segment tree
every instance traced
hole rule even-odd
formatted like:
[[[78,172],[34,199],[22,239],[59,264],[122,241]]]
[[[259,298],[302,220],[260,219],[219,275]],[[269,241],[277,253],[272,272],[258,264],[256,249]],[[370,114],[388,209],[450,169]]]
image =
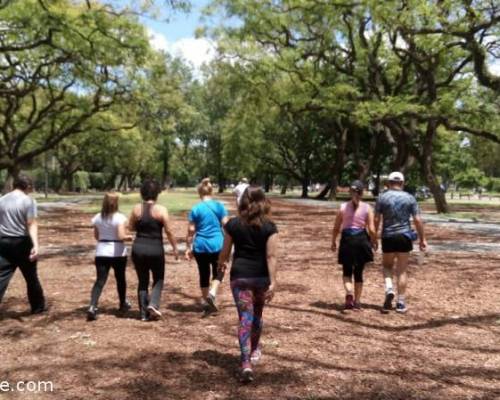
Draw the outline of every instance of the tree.
[[[0,169],[7,168],[10,175],[16,176],[22,166],[47,150],[52,148],[65,138],[84,131],[95,116],[108,110],[114,105],[130,103],[135,79],[148,53],[148,42],[143,27],[128,16],[110,13],[108,7],[94,3],[92,7],[64,0],[50,2],[27,0],[22,2],[11,2],[0,11],[3,27],[0,33],[1,80],[0,87]]]

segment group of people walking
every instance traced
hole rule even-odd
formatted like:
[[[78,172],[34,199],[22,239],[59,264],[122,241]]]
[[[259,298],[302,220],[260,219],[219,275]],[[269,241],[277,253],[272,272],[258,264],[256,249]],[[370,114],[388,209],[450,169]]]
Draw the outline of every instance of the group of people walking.
[[[373,261],[373,251],[378,249],[378,233],[381,222],[383,231],[381,235],[383,272],[385,288],[385,299],[381,309],[382,313],[389,313],[393,308],[393,302],[395,295],[393,284],[394,274],[397,281],[397,298],[395,310],[399,313],[404,313],[408,310],[405,297],[407,282],[407,271],[410,253],[413,249],[413,241],[419,239],[419,247],[422,252],[428,248],[419,208],[415,197],[403,190],[404,184],[404,175],[399,172],[392,172],[388,178],[388,187],[377,199],[374,211],[370,205],[362,201],[364,187],[363,183],[357,180],[350,185],[350,201],[342,204],[335,220],[332,237],[332,251],[337,252],[337,239],[340,232],[342,234],[338,248],[338,263],[342,265],[344,286],[346,293],[344,311],[355,310],[361,310],[361,298],[363,286],[363,271],[366,263]],[[411,218],[414,222],[417,231],[412,229]],[[352,282],[354,274],[354,291]]]
[[[235,188],[237,215],[230,219],[224,204],[212,198],[213,188],[208,177],[198,185],[200,200],[189,212],[185,256],[187,260],[195,259],[198,267],[201,299],[205,316],[217,312],[217,292],[232,259],[229,276],[230,286],[239,317],[238,337],[241,354],[241,378],[245,383],[253,380],[253,366],[259,361],[262,354],[260,343],[263,321],[262,317],[265,304],[273,298],[277,285],[277,268],[278,230],[271,217],[271,205],[261,188],[250,185],[244,180]],[[133,239],[131,256],[138,278],[138,304],[142,321],[161,319],[160,303],[165,274],[164,233],[172,246],[174,257],[178,259],[178,249],[166,208],[156,203],[162,187],[154,180],[146,180],[141,187],[141,202],[134,206],[129,218],[119,212],[119,196],[115,193],[107,193],[104,197],[101,212],[93,217],[94,236],[97,241],[95,257],[96,277],[87,314],[87,320],[95,320],[98,315],[98,301],[111,269],[115,270],[120,312],[127,312],[132,307],[126,296],[126,279],[127,249],[124,242]],[[396,311],[405,312],[406,271],[409,252],[416,234],[411,228],[410,217],[414,219],[420,240],[420,249],[426,248],[423,226],[415,199],[402,190],[404,178],[400,172],[389,175],[389,190],[379,197],[374,212],[368,204],[362,201],[363,183],[355,180],[350,187],[351,200],[341,206],[336,218],[333,231],[332,250],[337,251],[337,237],[341,234],[337,260],[343,267],[343,279],[346,292],[345,310],[361,310],[361,300],[364,265],[373,260],[373,250],[378,247],[377,233],[380,222],[383,222],[382,237],[383,265],[386,292],[382,312],[390,312],[395,294],[392,282],[394,270],[397,281],[397,298]],[[0,198],[0,302],[15,269],[19,266],[26,280],[32,313],[43,312],[46,308],[42,289],[37,274],[38,238],[36,220],[36,203],[28,194],[33,189],[30,179],[22,176],[14,184],[14,191]],[[151,295],[148,287],[152,277]],[[134,237],[128,232],[135,232]],[[352,280],[354,274],[354,291]]]

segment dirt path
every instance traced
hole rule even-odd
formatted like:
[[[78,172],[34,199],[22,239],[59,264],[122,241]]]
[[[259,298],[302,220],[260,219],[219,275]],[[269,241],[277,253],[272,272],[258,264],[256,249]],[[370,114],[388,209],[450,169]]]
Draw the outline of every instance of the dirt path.
[[[332,209],[274,201],[274,216],[281,233],[279,291],[274,301],[265,309],[264,358],[256,370],[257,379],[252,386],[240,386],[234,374],[239,361],[236,334],[236,314],[227,282],[220,295],[221,313],[213,318],[202,319],[194,301],[198,293],[196,266],[183,261],[176,263],[168,256],[166,285],[163,295],[164,320],[157,323],[140,323],[136,307],[127,317],[117,316],[115,285],[111,276],[102,296],[98,322],[85,322],[85,309],[95,274],[92,259],[94,245],[88,224],[89,216],[75,211],[53,210],[44,215],[41,224],[41,239],[46,253],[40,263],[40,274],[51,308],[49,314],[33,317],[27,315],[24,282],[17,272],[0,307],[0,379],[11,382],[32,380],[53,381],[54,393],[25,394],[12,392],[3,395],[9,399],[237,399],[336,399],[353,400],[498,399],[500,395],[500,327],[499,302],[500,256],[498,252],[482,252],[473,256],[467,251],[430,252],[423,267],[411,266],[408,299],[410,310],[405,316],[380,314],[379,309],[383,295],[379,253],[374,264],[366,269],[363,312],[345,315],[339,312],[343,297],[340,272],[329,249],[329,237],[334,214]],[[429,224],[430,242],[470,243],[474,238],[486,243],[487,237]],[[131,263],[128,269],[129,295],[135,306],[136,277]],[[185,215],[175,217],[174,228],[179,241],[185,236]]]

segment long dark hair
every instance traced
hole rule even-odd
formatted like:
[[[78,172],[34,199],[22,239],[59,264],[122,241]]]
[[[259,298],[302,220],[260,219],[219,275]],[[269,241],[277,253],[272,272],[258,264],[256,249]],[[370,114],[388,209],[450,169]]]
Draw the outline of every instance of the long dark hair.
[[[244,192],[241,199],[238,210],[241,218],[247,224],[260,227],[264,222],[269,221],[271,206],[270,202],[266,197],[264,191],[259,187],[249,186]]]

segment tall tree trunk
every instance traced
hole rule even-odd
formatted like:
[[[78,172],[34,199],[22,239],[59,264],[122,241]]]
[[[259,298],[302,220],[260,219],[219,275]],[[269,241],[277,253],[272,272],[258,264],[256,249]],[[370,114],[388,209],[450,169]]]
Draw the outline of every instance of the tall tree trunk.
[[[437,131],[437,122],[433,119],[427,122],[427,128],[422,152],[421,167],[422,176],[433,195],[437,213],[449,213],[449,207],[447,203],[445,195],[440,186],[433,170],[432,151],[433,153],[433,144]]]
[[[120,191],[122,191],[124,186],[125,186],[126,179],[126,175],[122,175],[124,174],[120,175],[120,180],[118,184],[117,189]]]
[[[218,178],[218,193],[223,193],[225,189],[225,181],[221,173]]]
[[[105,185],[106,190],[114,189],[115,187],[117,175],[114,173],[106,180]]]
[[[304,177],[302,180],[302,189],[301,198],[306,198],[308,197],[308,193],[309,179],[308,177]]]
[[[16,164],[7,169],[7,176],[2,191],[2,193],[6,193],[12,190],[13,188],[14,181],[18,178],[21,172],[20,166]]]
[[[163,161],[162,159],[163,164],[162,173],[162,186],[164,189],[169,187],[170,183],[170,172],[169,167],[170,151],[170,147],[167,138],[164,138]]]
[[[330,192],[331,186],[331,182],[327,184],[324,187],[316,197],[316,199],[325,199],[329,192]]]
[[[269,193],[272,190],[273,180],[272,176],[268,173],[265,174],[265,178],[264,187],[265,193]]]
[[[287,191],[288,185],[289,184],[288,180],[282,185],[281,190],[281,195],[285,195]]]
[[[337,196],[337,192],[338,182],[337,174],[336,172],[333,176],[329,185],[330,187],[330,193],[328,197],[328,200],[335,200]]]
[[[329,200],[333,200],[336,199],[338,185],[341,179],[344,167],[347,140],[347,136],[348,128],[341,128],[339,132],[335,136],[337,149],[335,157],[335,161],[332,168],[333,172],[332,178],[330,184],[331,187],[329,196]]]

